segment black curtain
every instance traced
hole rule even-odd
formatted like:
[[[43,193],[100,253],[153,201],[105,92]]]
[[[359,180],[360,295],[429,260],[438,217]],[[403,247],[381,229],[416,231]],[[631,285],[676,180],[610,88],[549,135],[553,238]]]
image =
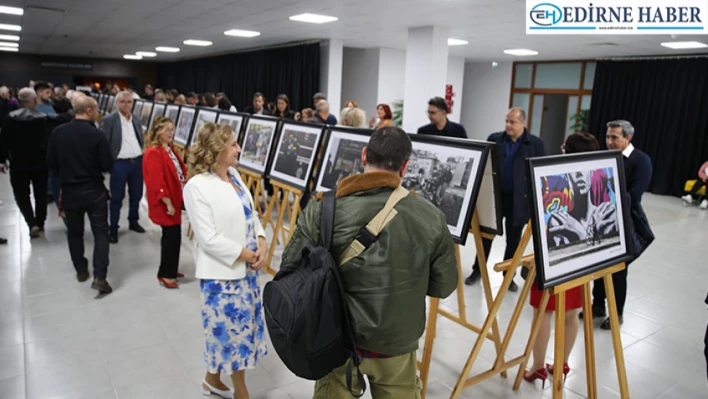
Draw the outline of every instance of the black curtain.
[[[252,104],[252,97],[255,92],[262,92],[268,101],[275,101],[275,97],[280,94],[287,94],[290,100],[292,109],[297,110],[307,107],[312,107],[312,96],[319,90],[320,78],[320,43],[308,44],[233,54],[158,65],[158,86],[164,89],[177,89],[181,94],[193,91],[198,93],[209,92],[224,92],[232,103],[240,112]]]
[[[653,166],[653,176],[649,191],[663,195],[682,195],[685,180],[696,179],[698,169],[708,158],[708,58],[689,59],[626,61],[602,61],[597,63],[590,114],[589,129],[604,145],[606,133],[606,122],[617,119],[629,120],[636,127],[632,143],[651,157]]]

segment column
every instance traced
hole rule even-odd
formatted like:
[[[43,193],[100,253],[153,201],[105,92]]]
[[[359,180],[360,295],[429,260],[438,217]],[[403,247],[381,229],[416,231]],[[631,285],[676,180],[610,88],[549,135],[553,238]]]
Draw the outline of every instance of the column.
[[[333,39],[321,45],[321,51],[320,55],[321,63],[321,68],[320,91],[326,94],[330,107],[330,112],[334,115],[338,117],[341,109],[342,81],[343,55],[343,40],[335,40]]]
[[[407,132],[415,133],[420,126],[430,123],[426,113],[429,99],[436,96],[445,97],[445,91],[448,72],[448,51],[447,40],[449,36],[449,28],[434,26],[410,28],[408,34],[405,75],[403,127]]]

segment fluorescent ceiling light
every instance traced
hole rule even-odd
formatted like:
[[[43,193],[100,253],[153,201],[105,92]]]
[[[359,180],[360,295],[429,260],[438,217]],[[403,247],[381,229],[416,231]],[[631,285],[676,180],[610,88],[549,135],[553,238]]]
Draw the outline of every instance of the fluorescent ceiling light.
[[[508,49],[503,51],[505,54],[517,56],[529,56],[538,55],[538,52],[533,50],[523,49]]]
[[[339,20],[337,17],[315,14],[307,13],[303,13],[305,14],[301,14],[289,17],[291,21],[305,22],[309,23],[320,24],[332,22]]]
[[[161,52],[168,52],[175,53],[180,51],[180,49],[175,47],[169,47],[159,46],[161,47],[156,47],[156,51]]]
[[[153,52],[145,51],[139,51],[135,53],[137,54],[136,55],[143,57],[153,57],[157,56],[157,53]]]
[[[213,43],[210,41],[200,40],[188,39],[190,40],[186,40],[183,42],[185,45],[196,46],[211,46]]]
[[[673,49],[689,49],[704,48],[708,47],[708,44],[700,42],[694,41],[685,41],[683,42],[665,42],[661,43],[661,47],[662,46]]]
[[[14,47],[0,47],[0,51],[14,52],[18,52],[19,50],[18,48]]]
[[[0,13],[5,14],[17,15],[21,16],[24,14],[24,10],[21,8],[5,6],[0,6]]]
[[[141,56],[137,55],[129,54],[127,54],[123,56],[124,59],[135,60],[141,60],[142,58]]]
[[[19,45],[18,43],[10,42],[0,42],[0,47],[19,47]]]
[[[0,40],[4,40],[19,41],[20,39],[20,37],[15,35],[4,35],[0,34]]]
[[[247,30],[233,29],[225,32],[223,33],[228,36],[244,37],[248,38],[260,36],[261,34],[260,32]]]
[[[19,31],[17,32],[21,31],[21,26],[17,25],[5,24],[0,24],[0,30]]]
[[[460,39],[448,38],[447,44],[449,45],[447,46],[454,46],[467,45],[469,42],[465,40]]]

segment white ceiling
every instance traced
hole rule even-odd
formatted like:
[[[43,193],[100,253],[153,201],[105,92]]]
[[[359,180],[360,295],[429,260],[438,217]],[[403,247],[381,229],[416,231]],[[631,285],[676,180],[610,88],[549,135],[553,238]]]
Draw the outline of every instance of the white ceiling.
[[[406,49],[407,28],[428,25],[448,26],[452,37],[468,40],[470,45],[450,48],[451,54],[476,61],[540,60],[591,58],[610,56],[672,55],[692,52],[671,50],[659,46],[660,42],[673,40],[669,35],[649,36],[586,36],[574,35],[552,36],[526,36],[525,31],[525,0],[239,0],[0,0],[0,5],[24,7],[31,5],[67,10],[64,14],[26,9],[23,17],[0,14],[0,23],[22,24],[20,53],[47,54],[117,58],[140,51],[153,51],[156,46],[179,46],[183,51],[174,54],[160,53],[153,61],[185,59],[295,41],[315,39],[342,39],[345,46],[365,48],[382,47]],[[339,22],[317,25],[288,21],[289,16],[305,12],[325,14],[339,17]],[[261,36],[249,39],[224,36],[223,32],[230,29],[248,29],[262,32]],[[501,53],[506,48],[529,48],[539,51],[540,55],[532,57],[513,57]],[[210,47],[191,47],[181,43],[187,39],[211,40],[215,44]],[[708,40],[704,35],[679,36],[679,40]],[[595,45],[608,42],[617,43],[611,47]]]

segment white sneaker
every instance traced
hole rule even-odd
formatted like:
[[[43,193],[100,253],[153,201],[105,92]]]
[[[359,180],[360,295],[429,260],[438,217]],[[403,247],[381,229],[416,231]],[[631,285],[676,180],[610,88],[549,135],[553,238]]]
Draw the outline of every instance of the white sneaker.
[[[681,197],[686,204],[692,204],[693,202],[693,198],[690,194],[684,195],[686,196]]]
[[[708,209],[708,200],[703,200],[700,205],[700,209],[704,210]]]

